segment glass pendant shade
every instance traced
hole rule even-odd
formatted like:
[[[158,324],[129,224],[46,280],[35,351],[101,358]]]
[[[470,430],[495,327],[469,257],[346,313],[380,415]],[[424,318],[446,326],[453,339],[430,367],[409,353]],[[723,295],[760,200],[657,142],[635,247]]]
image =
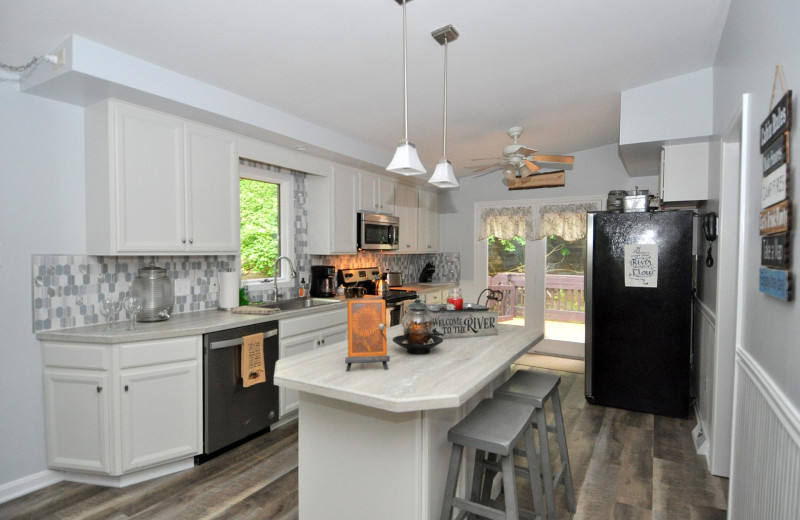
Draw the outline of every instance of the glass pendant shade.
[[[385,170],[402,175],[417,175],[427,173],[419,158],[414,143],[403,140],[399,144],[392,160]]]
[[[442,158],[438,163],[431,178],[427,182],[441,188],[452,188],[459,187],[459,183],[454,174],[454,172],[450,162],[446,158]]]

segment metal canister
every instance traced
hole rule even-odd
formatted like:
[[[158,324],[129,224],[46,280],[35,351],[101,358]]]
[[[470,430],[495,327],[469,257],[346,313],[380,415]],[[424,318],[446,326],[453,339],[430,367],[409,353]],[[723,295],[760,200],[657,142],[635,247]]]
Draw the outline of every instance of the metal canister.
[[[608,192],[607,204],[606,207],[607,211],[616,212],[623,212],[623,198],[627,193],[623,190],[612,190]]]

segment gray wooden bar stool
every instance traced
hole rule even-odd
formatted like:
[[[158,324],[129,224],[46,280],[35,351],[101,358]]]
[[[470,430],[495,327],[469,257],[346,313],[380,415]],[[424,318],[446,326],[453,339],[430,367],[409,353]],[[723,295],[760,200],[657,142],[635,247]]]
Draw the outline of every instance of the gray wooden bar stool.
[[[506,400],[484,399],[463,419],[448,431],[448,440],[453,443],[440,520],[450,520],[454,508],[460,509],[459,519],[464,517],[469,513],[496,520],[518,520],[520,512],[517,503],[515,479],[514,448],[518,441],[525,437],[525,451],[533,454],[531,458],[537,459],[532,424],[535,408],[531,405]],[[505,512],[480,503],[481,479],[483,475],[482,462],[488,453],[498,457],[502,470],[502,478],[505,501]],[[474,471],[470,499],[466,500],[455,496],[463,451],[465,447],[474,448],[476,465]],[[544,509],[541,500],[541,487],[538,471],[527,471],[525,476],[529,478],[533,495],[535,508],[539,513]],[[537,469],[538,464],[528,464]]]
[[[534,424],[539,433],[539,448],[548,518],[555,518],[555,508],[554,489],[560,483],[564,483],[566,494],[568,511],[574,513],[576,509],[576,504],[560,400],[558,389],[561,377],[557,375],[527,370],[519,370],[507,381],[496,390],[493,397],[527,404],[535,407]],[[548,431],[556,433],[560,455],[561,464],[554,477],[552,472],[548,436]],[[555,425],[548,425],[546,419],[545,404],[549,398],[552,402]],[[532,465],[530,460],[527,465]]]

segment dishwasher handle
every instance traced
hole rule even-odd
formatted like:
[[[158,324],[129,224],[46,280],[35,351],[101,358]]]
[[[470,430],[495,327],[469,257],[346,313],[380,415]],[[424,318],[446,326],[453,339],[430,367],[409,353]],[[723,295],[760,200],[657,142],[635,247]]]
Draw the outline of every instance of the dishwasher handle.
[[[243,338],[235,338],[228,340],[217,341],[210,343],[209,348],[213,350],[232,347],[239,346],[243,344]],[[278,329],[276,328],[263,333],[264,338],[265,340],[269,338],[274,337],[278,335]]]

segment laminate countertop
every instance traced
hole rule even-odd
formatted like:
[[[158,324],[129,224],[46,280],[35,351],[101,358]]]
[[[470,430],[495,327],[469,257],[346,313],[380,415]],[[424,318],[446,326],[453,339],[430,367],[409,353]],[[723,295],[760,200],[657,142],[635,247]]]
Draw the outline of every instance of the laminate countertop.
[[[177,314],[164,321],[154,322],[136,322],[135,331],[128,331],[129,320],[121,320],[115,329],[105,333],[105,324],[49,331],[41,331],[36,334],[37,339],[44,341],[73,342],[111,344],[164,339],[185,336],[198,335],[265,322],[304,316],[338,309],[346,313],[346,305],[343,300],[337,300],[332,303],[298,310],[284,311],[269,315],[240,314],[225,310],[200,311]]]
[[[391,340],[402,333],[402,326],[396,326],[387,330],[389,362],[388,370],[384,370],[381,363],[353,364],[351,371],[346,371],[347,341],[342,342],[319,349],[279,360],[275,370],[275,384],[308,393],[392,412],[406,412],[459,407],[503,372],[520,356],[529,350],[543,338],[543,331],[514,325],[498,324],[498,335],[469,338],[448,338],[425,354],[412,355]]]

